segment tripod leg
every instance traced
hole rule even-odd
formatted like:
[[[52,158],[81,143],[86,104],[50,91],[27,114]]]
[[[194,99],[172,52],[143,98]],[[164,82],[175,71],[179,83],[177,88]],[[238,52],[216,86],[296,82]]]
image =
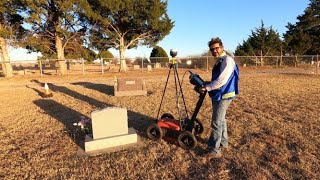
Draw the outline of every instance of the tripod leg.
[[[165,87],[163,92],[161,101],[157,116],[157,120],[159,117],[159,115],[161,108],[163,100],[166,90],[169,78],[171,73],[172,65],[170,67],[166,81]]]
[[[182,90],[182,86],[180,82],[180,79],[179,78],[177,69],[175,67],[174,71],[175,69],[175,73],[177,77],[177,82],[179,86],[179,91],[180,89],[179,93],[180,91],[181,95],[184,105],[186,116],[188,117],[187,107],[185,101],[184,95]],[[177,84],[176,87],[178,87]]]
[[[178,87],[177,82],[178,84],[179,79],[175,66],[174,67],[174,76],[175,84],[176,98],[176,103],[179,116],[179,120],[183,119],[182,118],[181,111],[180,113],[179,100],[179,96],[180,96],[178,92]],[[181,128],[181,125],[180,126]]]

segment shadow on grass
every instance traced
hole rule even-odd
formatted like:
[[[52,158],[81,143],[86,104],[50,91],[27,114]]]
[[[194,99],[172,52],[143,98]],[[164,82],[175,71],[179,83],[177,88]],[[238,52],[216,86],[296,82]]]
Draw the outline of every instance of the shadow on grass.
[[[59,103],[54,104],[54,102],[52,106],[47,106],[43,102],[40,107],[46,111],[49,115],[55,118],[65,125],[65,126],[74,130],[72,123],[80,121],[80,117],[82,114],[72,112],[75,110],[65,107],[64,111],[52,111],[51,108],[55,109],[55,105],[60,109],[62,109]],[[100,109],[108,107],[114,107],[114,105],[103,102],[75,91],[69,89],[63,86],[59,86],[49,83],[47,84],[53,92],[57,92],[62,93],[69,96],[87,103]],[[150,120],[154,118],[135,112],[128,110],[128,127],[132,127],[136,130],[138,135],[146,137],[146,129],[153,121]],[[45,84],[36,80],[31,81],[37,83],[42,86]],[[110,87],[101,85],[100,88],[105,89],[105,88],[110,90]],[[40,90],[33,89],[37,92],[40,93]],[[89,82],[90,86],[94,86],[95,85]],[[70,113],[72,117],[68,117]]]
[[[36,105],[46,112],[47,114],[53,118],[58,120],[64,125],[65,129],[65,130],[69,136],[80,148],[84,149],[84,139],[83,141],[84,136],[79,138],[79,134],[76,134],[77,130],[75,126],[73,126],[73,123],[81,121],[80,120],[82,115],[83,116],[87,118],[86,116],[74,110],[59,103],[54,100],[50,99],[38,99],[40,100],[35,100],[34,103]]]
[[[114,92],[114,90],[113,86],[111,86],[104,84],[99,84],[88,82],[78,82],[74,83],[70,83],[73,85],[79,85],[89,89],[95,90],[108,95],[111,96],[113,96]]]
[[[31,87],[27,85],[26,86],[26,87],[31,89],[38,93],[39,96],[44,97],[44,92],[40,91],[40,90],[33,87]]]
[[[61,86],[55,85],[51,83],[47,83],[51,90],[51,91],[56,92],[62,93],[69,96],[82,101],[89,103],[89,104],[94,106],[98,108],[102,108],[110,106],[112,106],[112,105],[105,103],[90,97],[82,94],[78,92],[65,87],[66,86]],[[37,80],[33,80],[31,81],[39,84],[42,86],[44,86],[44,83],[40,82]]]
[[[232,159],[228,165],[228,169],[230,169],[230,170],[229,174],[231,179],[249,179],[249,178],[245,170],[242,165],[238,163],[233,159]]]
[[[58,73],[50,72],[42,72],[43,75],[49,75],[49,76],[57,74]]]
[[[79,122],[82,116],[86,117],[85,115],[73,109],[59,103],[54,100],[55,96],[53,92],[53,96],[53,97],[49,99],[42,99],[34,101],[34,105],[35,104],[46,112],[50,116],[59,121],[65,126],[68,132],[75,132],[78,128],[72,125],[74,124],[72,123]],[[61,93],[67,96],[69,96],[87,103],[98,108],[113,107],[114,105],[104,102],[82,94],[76,91],[70,89],[64,86],[59,86],[54,84],[48,83],[48,85],[52,91],[57,93]],[[154,123],[155,118],[140,113],[128,110],[128,126],[132,127],[136,130],[138,135],[147,138],[146,131],[150,124]],[[75,85],[82,85],[91,89],[96,90],[103,93],[110,93],[113,87],[101,84],[97,85],[93,83],[86,83],[82,82],[80,83],[75,83]],[[83,137],[76,138],[71,135],[70,137],[80,148],[84,149]],[[164,138],[164,140],[171,144],[179,146],[176,139]],[[197,154],[201,154],[201,149],[195,148],[193,151]],[[31,81],[37,83],[42,86],[45,84],[36,80]],[[40,94],[41,92],[39,90],[32,88],[33,89]]]
[[[318,74],[314,72],[315,73],[307,72],[296,73],[290,72],[280,72],[279,74],[291,76],[306,77],[318,77],[319,74]]]

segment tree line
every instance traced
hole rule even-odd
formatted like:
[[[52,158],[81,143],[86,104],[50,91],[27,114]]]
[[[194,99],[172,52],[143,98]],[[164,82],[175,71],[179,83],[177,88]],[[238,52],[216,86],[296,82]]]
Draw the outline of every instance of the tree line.
[[[107,49],[114,48],[118,50],[120,55],[120,71],[127,71],[125,59],[125,54],[126,50],[143,45],[154,48],[150,57],[168,57],[161,47],[155,45],[169,34],[174,25],[174,21],[171,20],[167,13],[168,0],[54,0],[0,0],[0,56],[3,74],[7,77],[13,77],[12,68],[10,64],[7,48],[9,46],[26,48],[31,52],[42,52],[43,58],[58,59],[59,72],[62,75],[66,74],[66,68],[65,59],[76,58],[80,56],[84,58],[95,56],[95,52],[98,52],[100,56],[105,55],[111,56]],[[260,57],[260,64],[263,65],[263,56],[276,56],[314,54],[319,54],[320,42],[320,0],[311,0],[303,14],[298,16],[295,24],[288,23],[287,27],[287,32],[283,34],[283,38],[281,38],[278,32],[271,27],[266,28],[262,20],[261,26],[255,29],[248,38],[238,45],[235,51],[235,56],[253,56]]]
[[[66,57],[71,58],[75,55],[80,55],[84,58],[91,55],[95,52],[103,52],[113,47],[119,51],[121,62],[121,71],[126,71],[127,67],[124,59],[126,50],[142,45],[146,45],[151,47],[155,45],[169,34],[175,23],[169,17],[167,13],[167,1],[159,0],[57,0],[0,0],[0,55],[2,63],[2,69],[5,76],[9,78],[13,76],[12,68],[10,64],[7,49],[8,45],[16,47],[25,47],[31,52],[41,52],[44,58],[51,58],[58,59],[59,72],[62,75],[66,74],[66,65],[64,61]]]
[[[310,0],[309,4],[302,15],[297,16],[297,22],[294,24],[288,23],[286,27],[287,31],[283,34],[283,38],[281,38],[278,32],[271,27],[266,28],[262,20],[261,26],[252,31],[248,38],[238,45],[235,51],[235,56],[251,56],[256,57],[257,62],[262,65],[264,64],[264,57],[269,56],[286,56],[309,55],[315,55],[319,54],[320,48],[320,0]]]

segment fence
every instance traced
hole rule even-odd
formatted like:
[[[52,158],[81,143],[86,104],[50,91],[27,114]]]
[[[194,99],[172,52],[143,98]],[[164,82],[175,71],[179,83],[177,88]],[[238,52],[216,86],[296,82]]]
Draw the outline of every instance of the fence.
[[[239,66],[275,66],[279,67],[284,66],[298,67],[300,66],[314,68],[319,75],[320,71],[319,68],[320,64],[319,55],[306,55],[302,56],[262,56],[264,57],[256,56],[235,56],[234,59]],[[115,58],[104,58],[96,63],[90,63],[83,59],[68,59],[62,60],[66,63],[68,74],[85,74],[89,73],[102,74],[106,72],[119,72],[120,68],[119,59]],[[47,75],[58,74],[58,62],[61,60],[55,59],[45,59],[47,60],[27,61],[11,61],[10,63],[15,74],[21,75],[34,74],[39,74],[40,76]],[[167,67],[171,58],[164,58],[158,57],[156,58],[127,58],[126,61],[129,70],[135,70],[146,71],[151,68],[154,69]],[[195,56],[191,57],[176,57],[177,65],[178,68],[183,68],[192,69],[196,68],[208,71],[212,68],[216,60],[217,59],[211,56]]]

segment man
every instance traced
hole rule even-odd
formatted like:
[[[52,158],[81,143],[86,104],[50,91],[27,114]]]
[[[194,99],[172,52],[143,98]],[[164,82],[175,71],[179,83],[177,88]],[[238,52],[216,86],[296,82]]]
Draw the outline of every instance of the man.
[[[232,101],[238,94],[238,87],[239,71],[237,66],[235,62],[232,57],[228,56],[224,50],[223,44],[220,38],[213,38],[207,43],[213,56],[218,58],[212,70],[212,75],[211,82],[209,82],[200,90],[205,91],[207,90],[212,100],[212,105],[213,109],[212,120],[211,124],[212,130],[208,143],[208,152],[210,157],[222,157],[221,147],[226,148],[228,147],[228,143],[227,124],[225,118],[227,109]]]

